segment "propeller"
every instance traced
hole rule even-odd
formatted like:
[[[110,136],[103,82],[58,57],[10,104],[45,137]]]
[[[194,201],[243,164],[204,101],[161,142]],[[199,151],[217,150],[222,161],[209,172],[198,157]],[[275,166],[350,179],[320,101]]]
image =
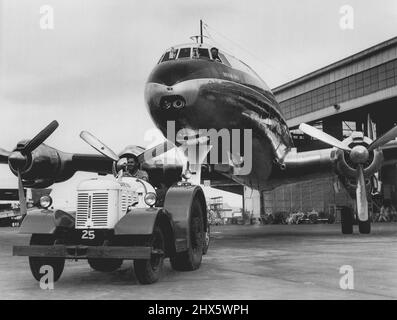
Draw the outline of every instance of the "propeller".
[[[357,168],[357,181],[356,194],[357,210],[360,221],[367,221],[368,219],[368,205],[367,194],[365,184],[365,180],[364,175],[363,168],[362,164],[359,164]]]
[[[368,204],[365,183],[364,171],[363,166],[369,157],[369,153],[383,146],[390,141],[397,137],[397,127],[394,127],[371,143],[368,147],[361,145],[357,145],[352,148],[335,138],[322,131],[307,124],[303,123],[299,126],[299,130],[312,137],[339,149],[348,152],[352,162],[357,165],[356,190],[357,211],[360,221],[368,221]],[[370,117],[368,114],[368,134],[371,141],[374,137],[372,122]]]
[[[23,216],[27,214],[26,198],[25,195],[22,176],[23,169],[27,166],[28,162],[28,155],[32,152],[46,140],[56,129],[59,125],[57,121],[54,120],[43,129],[30,140],[22,146],[18,146],[13,152],[9,152],[3,149],[0,149],[0,163],[9,163],[10,167],[17,172],[18,180],[18,193],[20,205],[20,211]]]
[[[326,133],[312,126],[302,123],[298,128],[306,134],[323,142],[339,149],[346,151],[351,151],[351,148],[350,148],[337,139]]]
[[[96,150],[105,156],[117,162],[119,160],[119,156],[115,153],[108,147],[98,139],[90,133],[86,131],[82,131],[79,136],[88,144]]]
[[[24,153],[28,153],[33,151],[34,150],[41,144],[56,130],[59,125],[59,123],[55,120],[54,120],[42,130],[32,139],[22,148],[21,152]]]
[[[87,143],[96,150],[105,156],[116,162],[120,159],[118,155],[93,135],[85,130],[80,133],[80,137]],[[137,156],[139,162],[147,161],[160,155],[176,147],[174,144],[167,140],[161,144],[145,150]]]
[[[18,193],[20,205],[20,212],[24,217],[27,213],[27,209],[26,200],[21,174],[21,173],[18,169]]]
[[[368,150],[371,151],[383,146],[384,145],[390,141],[395,139],[397,136],[397,126],[394,127],[384,134],[369,145]]]

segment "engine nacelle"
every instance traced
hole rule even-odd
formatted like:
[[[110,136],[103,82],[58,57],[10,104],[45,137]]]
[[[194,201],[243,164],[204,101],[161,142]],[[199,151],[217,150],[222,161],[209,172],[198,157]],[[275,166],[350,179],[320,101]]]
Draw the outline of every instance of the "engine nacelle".
[[[27,154],[26,157],[25,165],[22,169],[22,177],[25,183],[24,184],[25,186],[30,187],[43,188],[53,184],[61,168],[61,158],[57,150],[48,146],[44,144],[40,144],[31,154]],[[14,168],[11,162],[9,162],[9,167],[13,174],[17,176],[17,168]]]

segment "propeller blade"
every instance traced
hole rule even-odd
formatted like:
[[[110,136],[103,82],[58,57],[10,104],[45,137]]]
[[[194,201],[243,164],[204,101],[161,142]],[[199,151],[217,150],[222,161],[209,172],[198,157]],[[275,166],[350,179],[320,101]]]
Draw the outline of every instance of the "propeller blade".
[[[387,132],[373,142],[372,142],[368,148],[369,151],[371,151],[380,147],[381,147],[390,141],[396,138],[397,136],[397,126],[395,126]]]
[[[367,121],[367,125],[368,137],[372,140],[376,139],[375,138],[375,136],[373,124],[370,114],[368,114]]]
[[[367,221],[368,219],[368,205],[366,189],[365,184],[365,180],[363,171],[363,167],[360,163],[360,165],[358,165],[358,171],[357,184],[356,193],[357,209],[358,217],[360,221]]]
[[[0,148],[0,163],[4,163],[4,164],[8,163],[8,158],[11,153],[11,152],[8,151]]]
[[[90,133],[86,131],[82,131],[79,136],[88,144],[96,150],[107,157],[115,161],[118,161],[119,159],[118,155],[114,153],[111,149],[104,144],[94,136]]]
[[[18,171],[18,191],[20,206],[20,212],[24,217],[27,213],[27,208],[26,201],[23,184],[21,174],[19,170]]]
[[[54,120],[42,130],[32,139],[25,145],[21,151],[24,153],[29,153],[36,149],[39,145],[45,141],[56,129],[59,125],[57,121],[55,120]]]
[[[302,123],[299,127],[300,130],[306,134],[327,144],[342,150],[350,152],[352,148],[350,148],[342,143],[342,142],[328,134],[312,126]]]

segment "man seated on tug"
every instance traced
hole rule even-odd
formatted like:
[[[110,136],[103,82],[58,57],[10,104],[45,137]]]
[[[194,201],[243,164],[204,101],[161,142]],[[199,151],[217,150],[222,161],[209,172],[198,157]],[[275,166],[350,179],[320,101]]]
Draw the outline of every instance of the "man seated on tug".
[[[130,152],[131,153],[126,153],[122,154],[120,158],[125,160],[124,166],[123,175],[127,177],[132,177],[136,178],[141,179],[148,182],[149,181],[149,177],[146,171],[140,169],[140,165],[137,156]]]

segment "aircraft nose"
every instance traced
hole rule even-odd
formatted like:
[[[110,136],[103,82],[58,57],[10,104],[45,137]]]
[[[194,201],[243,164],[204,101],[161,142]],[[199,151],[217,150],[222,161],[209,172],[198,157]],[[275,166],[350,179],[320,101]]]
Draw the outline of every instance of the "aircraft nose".
[[[156,83],[161,84],[168,86],[172,86],[181,81],[189,77],[195,70],[189,64],[182,62],[171,61],[171,62],[162,63],[156,66],[149,77],[148,82]]]
[[[207,85],[208,79],[197,76],[197,70],[195,71],[186,64],[168,63],[164,63],[164,66],[160,64],[153,71],[147,82],[145,90],[145,100],[150,110],[157,110],[180,109],[193,105],[196,101],[203,85]]]

